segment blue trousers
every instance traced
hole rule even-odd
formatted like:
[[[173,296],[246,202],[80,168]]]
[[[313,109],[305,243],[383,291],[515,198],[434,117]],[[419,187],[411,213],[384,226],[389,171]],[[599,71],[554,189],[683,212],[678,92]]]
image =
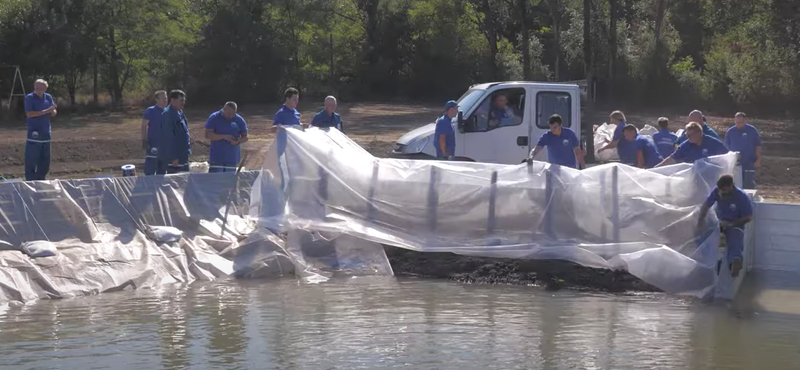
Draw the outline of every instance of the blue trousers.
[[[166,166],[166,173],[168,174],[172,174],[184,172],[188,172],[190,171],[189,164],[185,164],[176,166],[174,166],[170,164]]]
[[[727,262],[730,263],[739,257],[739,259],[743,258],[744,242],[744,228],[729,227],[722,230],[723,234],[725,235],[726,241],[726,252]]]
[[[27,141],[25,151],[25,177],[26,181],[45,180],[46,176],[49,171],[51,156],[51,142],[39,142]]]
[[[227,163],[211,162],[209,165],[209,173],[231,172],[235,172],[238,166],[238,163]]]
[[[743,168],[742,173],[742,189],[755,189],[756,184],[755,181],[756,172],[755,169],[747,169]]]
[[[167,170],[166,163],[158,159],[158,155],[157,146],[148,145],[148,150],[146,154],[144,172],[145,175],[161,175],[166,174]]]

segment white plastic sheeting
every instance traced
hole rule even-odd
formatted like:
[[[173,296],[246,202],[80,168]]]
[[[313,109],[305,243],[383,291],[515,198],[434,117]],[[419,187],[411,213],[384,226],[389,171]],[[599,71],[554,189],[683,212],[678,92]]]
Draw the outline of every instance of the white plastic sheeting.
[[[327,277],[335,272],[392,274],[383,250],[378,244],[348,239],[327,238],[327,243],[332,244],[326,260],[304,259],[306,249],[286,245],[285,240],[266,230],[258,228],[247,218],[252,184],[258,175],[255,171],[242,173],[188,174],[72,180],[0,183],[0,301],[27,301],[45,298],[58,298],[128,289],[157,287],[164,284],[211,280],[235,276],[248,278],[287,275]],[[317,241],[315,245],[325,247],[326,243]]]
[[[699,207],[721,174],[733,172],[737,155],[731,154],[698,161],[694,165],[682,164],[651,170],[644,170],[617,164],[607,164],[582,171],[536,162],[514,166],[478,163],[400,160],[375,158],[338,131],[315,128],[305,130],[285,129],[286,149],[282,156],[272,147],[254,187],[250,214],[258,219],[259,226],[271,230],[300,230],[352,236],[423,252],[448,252],[476,256],[567,260],[591,267],[627,270],[644,281],[669,292],[702,296],[711,292],[716,280],[715,267],[718,232],[713,219],[703,231],[696,230]]]

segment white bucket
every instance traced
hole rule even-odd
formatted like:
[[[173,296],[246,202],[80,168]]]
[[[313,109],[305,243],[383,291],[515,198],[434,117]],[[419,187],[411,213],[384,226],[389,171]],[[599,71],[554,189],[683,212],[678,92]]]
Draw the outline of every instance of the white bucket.
[[[122,166],[121,167],[123,177],[131,177],[136,176],[136,170],[135,165],[131,164],[127,164]]]

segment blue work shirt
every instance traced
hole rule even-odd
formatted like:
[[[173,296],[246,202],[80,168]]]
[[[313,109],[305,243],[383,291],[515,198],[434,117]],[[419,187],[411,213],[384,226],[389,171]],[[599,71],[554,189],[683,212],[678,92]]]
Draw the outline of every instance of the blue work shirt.
[[[46,142],[51,140],[51,114],[46,114],[38,117],[30,118],[26,118],[27,130],[27,139],[33,141],[42,141]],[[45,92],[41,98],[34,92],[26,94],[24,104],[26,112],[36,112],[44,110],[54,105],[53,99],[51,95]]]
[[[273,125],[300,125],[300,113],[295,109],[290,109],[284,104],[276,113],[274,118]]]
[[[741,164],[744,169],[753,169],[756,159],[756,148],[761,145],[760,135],[757,129],[753,126],[747,123],[741,130],[734,126],[728,129],[725,138],[725,143],[729,150],[739,152],[741,153]]]
[[[342,132],[343,132],[343,129],[340,116],[335,112],[332,113],[332,115],[328,115],[324,109],[319,112],[312,118],[311,125],[322,128],[331,127],[335,128]]]
[[[446,114],[437,119],[434,136],[434,143],[437,157],[442,158],[448,155],[452,156],[455,155],[455,132],[453,128],[452,121]],[[445,143],[448,153],[446,154],[441,151],[439,140],[440,135],[445,135]]]
[[[190,151],[190,137],[188,127],[188,123],[183,112],[175,110],[170,104],[162,113],[161,128],[161,137],[159,141],[158,158],[168,164],[177,159],[179,165],[188,164]]]
[[[636,167],[638,164],[637,153],[642,152],[644,159],[645,168],[652,168],[659,164],[663,159],[656,149],[655,145],[651,139],[645,136],[637,134],[633,141],[629,141],[624,138],[618,143],[618,152],[620,157],[620,161],[625,164]]]
[[[232,136],[234,140],[238,140],[242,135],[246,135],[248,131],[246,122],[239,114],[235,114],[231,120],[226,119],[221,110],[213,113],[209,116],[205,125],[205,129],[212,130],[216,134]],[[226,140],[216,140],[211,142],[209,160],[210,163],[227,165],[234,165],[239,163],[241,158],[241,151],[239,145],[234,145]]]
[[[158,147],[160,132],[161,116],[165,108],[161,108],[156,105],[148,107],[143,114],[143,120],[148,120],[147,137],[148,145],[152,147]]]
[[[708,125],[704,123],[700,126],[702,126],[703,134],[706,135],[710,136],[718,140],[720,140],[720,138],[718,134]],[[687,140],[687,138],[685,130],[684,130],[678,139],[678,144],[681,144]]]
[[[489,115],[489,121],[497,121],[499,125],[507,125],[511,124],[511,120],[512,116],[509,113],[507,109],[500,109],[493,106],[490,110]]]
[[[548,153],[548,162],[550,163],[573,168],[577,168],[577,161],[574,150],[580,146],[580,142],[574,132],[567,128],[562,127],[560,135],[557,136],[549,131],[542,135],[538,141],[536,146],[543,147],[547,147]]]
[[[663,158],[667,158],[674,152],[678,137],[677,135],[669,131],[669,129],[663,129],[653,135],[653,140],[659,153]]]
[[[612,141],[618,141],[618,145],[622,140],[624,140],[623,132],[624,128],[627,124],[624,122],[620,122],[615,129],[612,137]]]
[[[677,162],[692,163],[697,160],[704,158],[728,153],[728,150],[722,142],[708,135],[704,135],[702,142],[699,146],[692,143],[688,140],[680,144],[676,151],[672,154],[672,158]]]
[[[752,216],[752,206],[750,200],[745,192],[737,187],[734,187],[732,194],[724,200],[719,193],[719,189],[715,187],[706,199],[705,204],[709,207],[713,206],[716,202],[716,213],[719,220],[722,221],[732,222],[743,217]]]

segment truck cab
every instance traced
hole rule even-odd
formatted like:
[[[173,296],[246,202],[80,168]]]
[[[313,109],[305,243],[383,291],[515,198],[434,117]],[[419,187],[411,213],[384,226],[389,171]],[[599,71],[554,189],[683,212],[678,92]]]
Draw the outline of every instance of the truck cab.
[[[581,133],[581,88],[576,84],[541,83],[535,82],[500,82],[473,85],[458,99],[459,113],[452,121],[456,134],[456,144],[455,157],[459,160],[505,164],[518,164],[526,159],[542,134],[549,130],[548,119],[552,114],[560,114],[563,119],[563,127],[571,129],[580,137]],[[431,123],[403,135],[396,143],[393,153],[395,157],[418,159],[435,158],[435,142],[434,137],[435,123]],[[547,161],[546,147],[535,159],[542,161]]]

